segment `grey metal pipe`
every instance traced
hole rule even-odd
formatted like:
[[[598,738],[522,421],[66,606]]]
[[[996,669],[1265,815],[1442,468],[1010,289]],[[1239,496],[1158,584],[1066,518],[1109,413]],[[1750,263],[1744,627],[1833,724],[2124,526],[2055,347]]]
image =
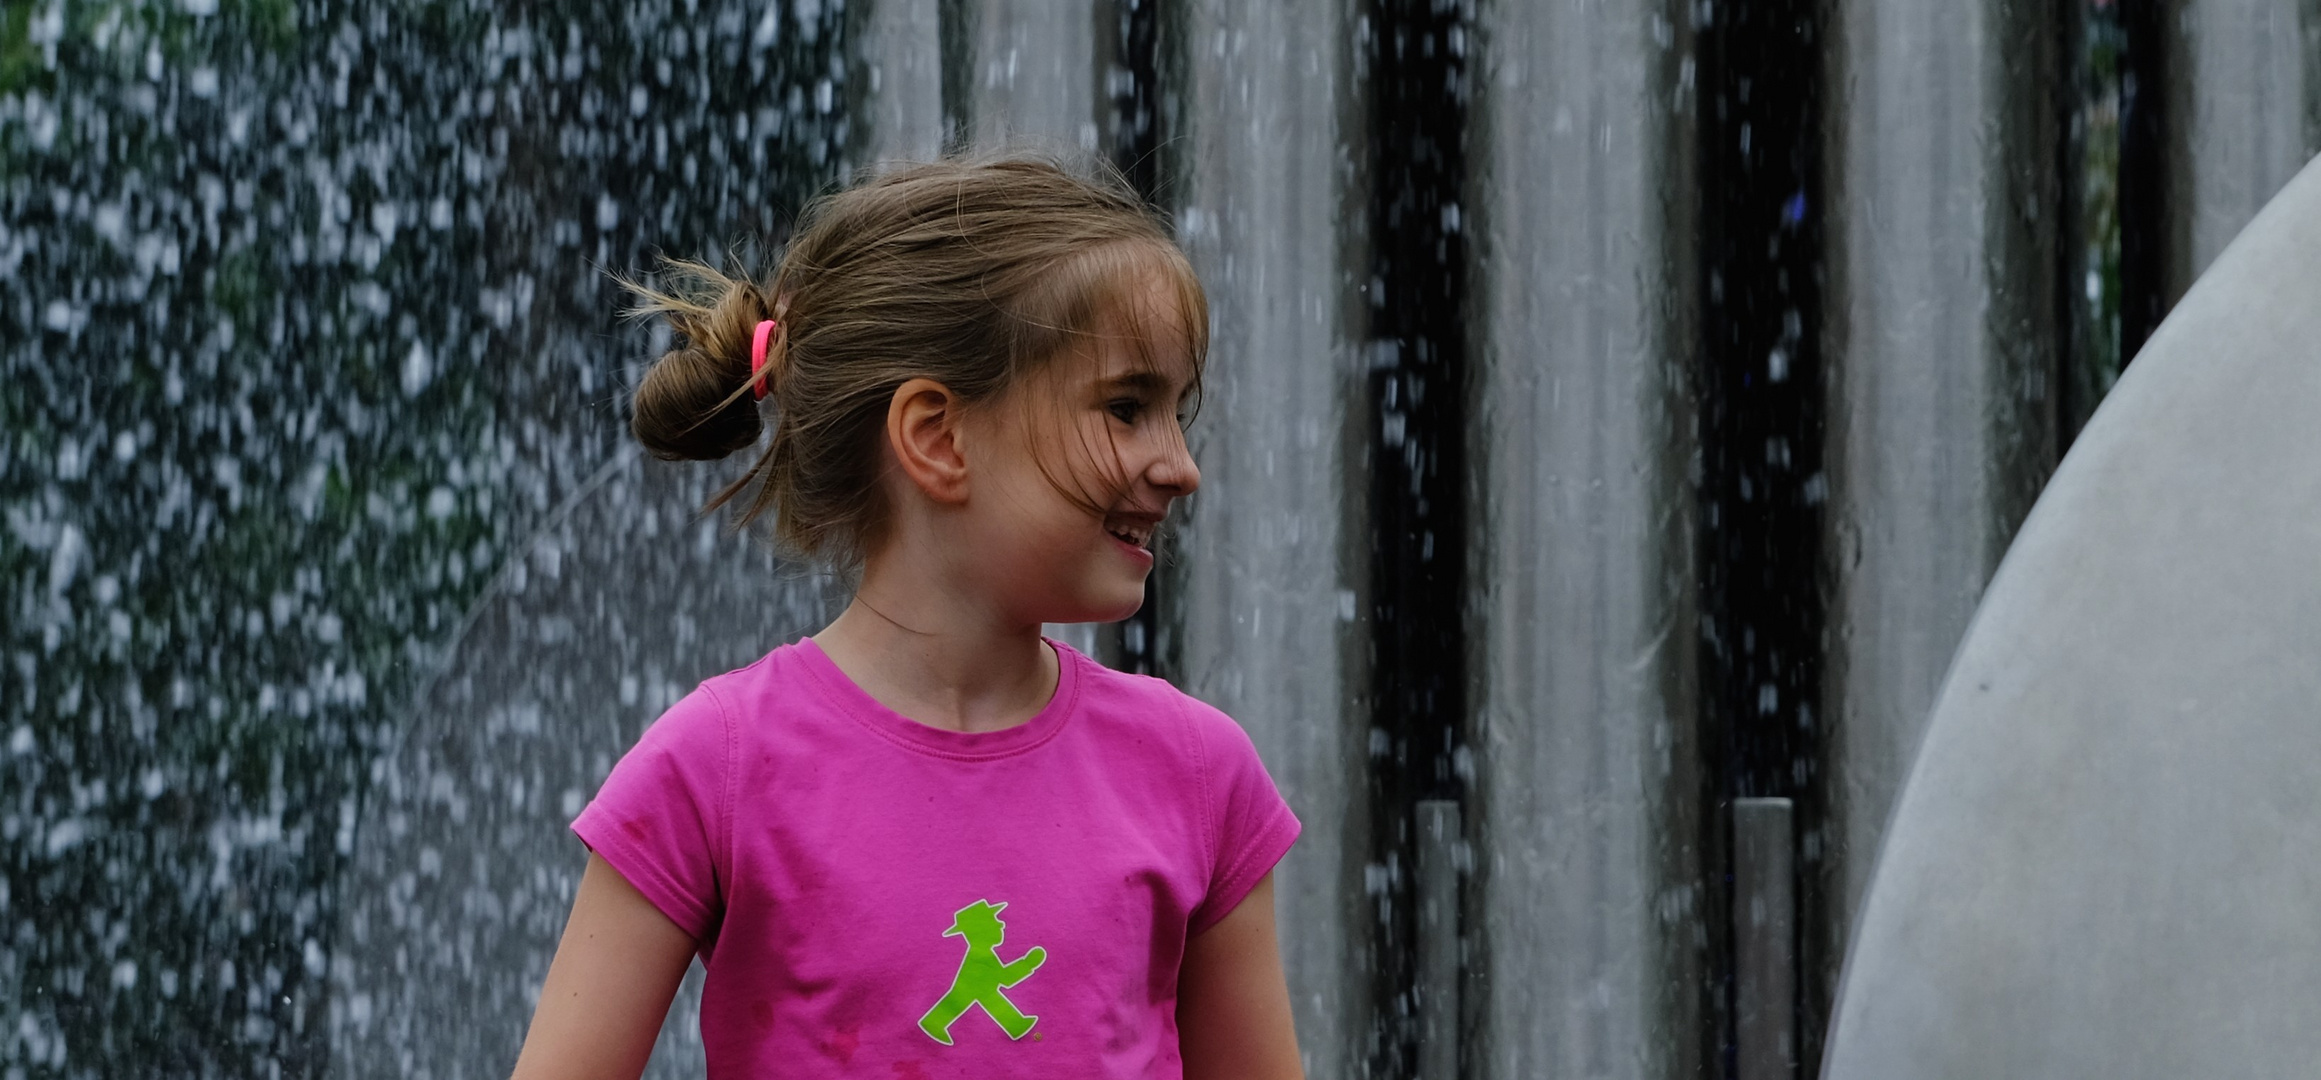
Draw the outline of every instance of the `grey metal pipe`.
[[[2053,460],[2049,363],[2057,337],[2053,213],[2026,221],[2015,208],[2036,203],[2053,175],[2053,139],[2039,103],[2056,90],[2040,76],[2052,63],[2025,51],[2041,39],[2041,28],[2023,24],[2033,6],[1988,2],[1934,6],[1905,0],[1863,0],[1834,6],[1827,225],[1828,303],[1823,355],[1829,358],[1826,557],[1834,580],[1824,690],[1829,820],[1821,837],[1827,918],[1815,953],[1836,960],[1943,673],[1990,574]],[[1823,986],[1835,971],[1818,970],[1807,977]]]
[[[851,76],[860,163],[931,160],[941,152],[943,139],[942,60],[939,0],[869,0],[859,17],[859,54]]]
[[[1097,56],[1095,5],[1091,3],[1055,3],[1042,0],[982,0],[968,6],[974,22],[965,32],[973,44],[970,79],[972,100],[969,119],[972,144],[979,148],[1022,148],[1093,152],[1099,147],[1098,89],[1104,68]]]
[[[1740,798],[1732,804],[1735,983],[1735,1034],[1739,1080],[1794,1080],[1798,1055],[1795,997],[1797,970],[1793,801],[1785,798]]]
[[[2187,191],[2181,192],[2190,248],[2173,292],[2181,293],[2318,149],[2307,142],[2305,107],[2306,65],[2320,58],[2307,56],[2298,0],[2202,0],[2180,5],[2181,51],[2189,69],[2178,83],[2188,114],[2178,123]]]
[[[1691,93],[1684,20],[1657,3],[1622,0],[1598,4],[1505,3],[1480,7],[1470,222],[1476,261],[1475,521],[1471,527],[1477,685],[1473,771],[1478,903],[1479,1035],[1469,1074],[1489,1078],[1695,1076],[1702,1068],[1697,1030],[1700,986],[1696,721],[1693,691],[1694,503],[1687,480],[1693,411],[1684,374],[1692,347]]]
[[[1362,916],[1361,845],[1369,829],[1360,791],[1366,741],[1356,697],[1360,679],[1358,570],[1363,535],[1348,456],[1360,448],[1361,370],[1347,330],[1356,288],[1346,267],[1363,265],[1359,236],[1341,232],[1341,168],[1351,136],[1339,120],[1349,100],[1346,50],[1353,18],[1345,0],[1284,0],[1265,4],[1191,0],[1178,9],[1185,38],[1180,166],[1179,238],[1208,286],[1213,325],[1208,394],[1190,434],[1204,478],[1178,537],[1177,623],[1183,686],[1236,717],[1246,727],[1306,829],[1276,873],[1277,903],[1296,1025],[1309,1077],[1350,1076],[1359,1058],[1356,987],[1364,985],[1354,920]]]

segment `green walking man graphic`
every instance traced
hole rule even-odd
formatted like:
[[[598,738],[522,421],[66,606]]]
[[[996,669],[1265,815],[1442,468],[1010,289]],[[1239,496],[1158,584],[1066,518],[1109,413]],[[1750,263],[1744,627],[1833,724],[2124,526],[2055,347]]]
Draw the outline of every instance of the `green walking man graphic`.
[[[949,1030],[971,1005],[978,1005],[1013,1039],[1020,1040],[1037,1023],[1038,1017],[1024,1015],[1001,991],[1024,981],[1044,963],[1047,951],[1036,945],[1014,962],[1002,963],[996,954],[1006,929],[997,914],[1008,905],[979,900],[956,911],[952,926],[942,935],[964,937],[968,948],[948,992],[919,1020],[919,1027],[939,1044],[954,1045]]]

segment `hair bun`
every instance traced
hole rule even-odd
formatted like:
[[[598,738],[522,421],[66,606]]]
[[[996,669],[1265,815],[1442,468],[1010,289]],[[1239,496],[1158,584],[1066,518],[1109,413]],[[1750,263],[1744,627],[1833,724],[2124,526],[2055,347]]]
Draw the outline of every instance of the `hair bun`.
[[[754,445],[764,428],[754,397],[745,391],[735,398],[736,383],[726,365],[690,344],[665,354],[652,365],[634,395],[631,431],[654,456],[669,460],[717,460]]]

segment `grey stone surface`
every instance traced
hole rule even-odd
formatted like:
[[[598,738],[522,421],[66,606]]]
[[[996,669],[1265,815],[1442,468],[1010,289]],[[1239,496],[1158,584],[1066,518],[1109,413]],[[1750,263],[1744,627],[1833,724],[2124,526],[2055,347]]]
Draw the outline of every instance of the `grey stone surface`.
[[[1998,571],[1946,681],[1886,843],[1851,951],[1824,1075],[1834,1080],[2016,1076],[2259,1077],[2306,1075],[2321,1056],[2321,906],[2321,785],[2313,781],[2321,754],[2321,436],[2321,168],[2308,167],[2228,248],[2164,323],[2077,440]]]
[[[1681,70],[1680,30],[1652,3],[1485,5],[1481,19],[1474,223],[1479,291],[1473,456],[1479,473],[1473,566],[1477,707],[1471,823],[1478,873],[1468,902],[1479,986],[1472,1075],[1498,1078],[1691,1076],[1701,1068],[1699,1040],[1669,1035],[1695,1029],[1699,999],[1694,927],[1705,912],[1697,887],[1693,602],[1693,501],[1686,475],[1693,412],[1681,374],[1691,355],[1688,197],[1691,84]]]

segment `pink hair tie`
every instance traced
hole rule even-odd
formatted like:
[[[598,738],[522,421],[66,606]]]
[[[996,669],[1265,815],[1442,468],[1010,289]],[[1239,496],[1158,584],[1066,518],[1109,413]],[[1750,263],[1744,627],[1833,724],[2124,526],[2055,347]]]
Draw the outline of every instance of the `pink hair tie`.
[[[753,337],[750,383],[754,385],[754,399],[762,400],[767,395],[767,385],[763,378],[763,372],[772,335],[779,324],[773,320],[763,320],[756,325]]]

